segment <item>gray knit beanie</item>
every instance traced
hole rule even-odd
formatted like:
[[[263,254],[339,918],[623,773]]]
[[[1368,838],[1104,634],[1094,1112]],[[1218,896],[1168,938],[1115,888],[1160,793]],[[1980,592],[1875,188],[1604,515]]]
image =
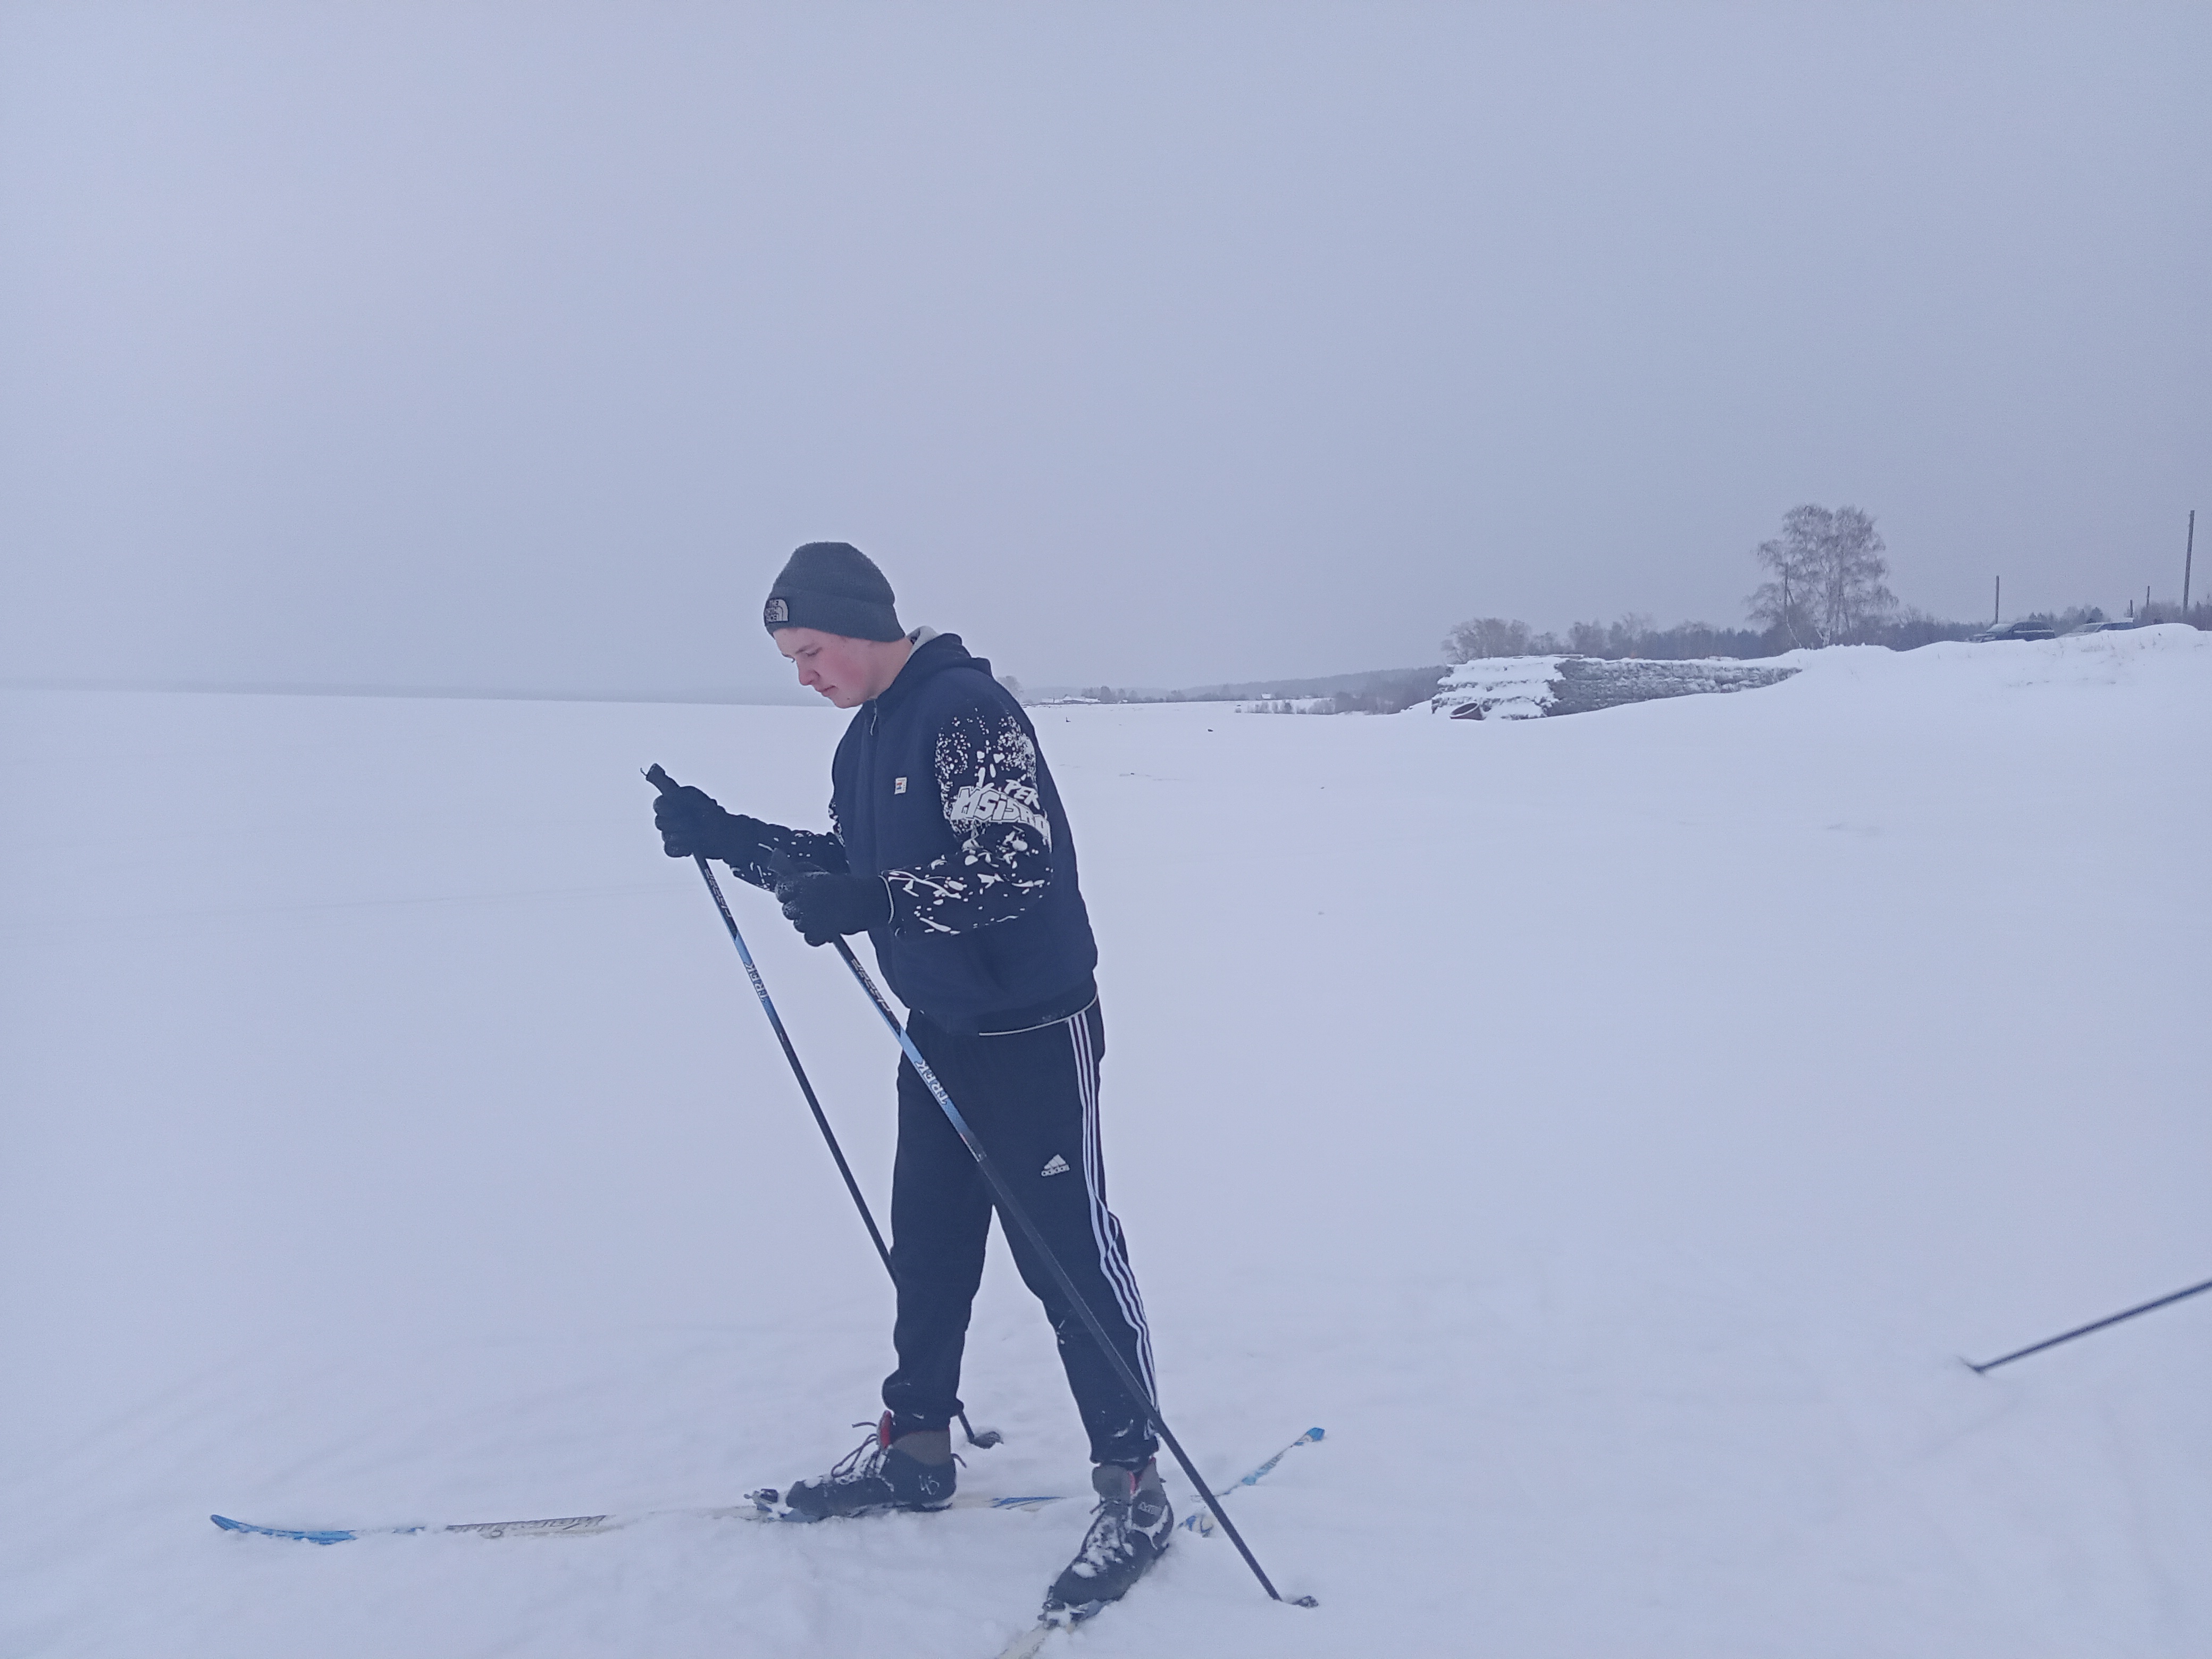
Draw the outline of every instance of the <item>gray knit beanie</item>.
[[[772,586],[763,612],[764,625],[771,634],[784,628],[808,628],[838,635],[880,641],[895,641],[906,635],[896,617],[893,590],[878,567],[854,545],[841,542],[815,542],[798,547]]]

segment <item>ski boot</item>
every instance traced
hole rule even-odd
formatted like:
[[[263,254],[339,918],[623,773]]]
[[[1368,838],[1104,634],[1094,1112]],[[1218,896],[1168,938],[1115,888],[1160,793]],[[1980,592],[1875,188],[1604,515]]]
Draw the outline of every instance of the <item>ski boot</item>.
[[[872,1514],[890,1510],[932,1510],[949,1506],[956,1489],[956,1459],[951,1452],[949,1430],[921,1431],[892,1438],[892,1414],[886,1411],[866,1439],[823,1477],[795,1483],[782,1496],[790,1519],[811,1520]]]
[[[1044,1617],[1085,1618],[1101,1606],[1121,1598],[1167,1549],[1174,1518],[1154,1459],[1135,1470],[1118,1464],[1095,1465],[1092,1483],[1100,1500],[1081,1549],[1050,1589],[1044,1604]]]

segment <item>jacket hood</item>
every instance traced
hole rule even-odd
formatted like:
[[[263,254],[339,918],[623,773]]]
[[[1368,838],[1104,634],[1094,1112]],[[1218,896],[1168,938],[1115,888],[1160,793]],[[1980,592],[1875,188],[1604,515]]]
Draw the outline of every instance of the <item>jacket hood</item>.
[[[972,655],[964,647],[958,635],[930,633],[915,647],[893,682],[874,701],[879,711],[888,711],[915,694],[919,684],[943,672],[958,667],[971,667],[991,678],[989,660]]]

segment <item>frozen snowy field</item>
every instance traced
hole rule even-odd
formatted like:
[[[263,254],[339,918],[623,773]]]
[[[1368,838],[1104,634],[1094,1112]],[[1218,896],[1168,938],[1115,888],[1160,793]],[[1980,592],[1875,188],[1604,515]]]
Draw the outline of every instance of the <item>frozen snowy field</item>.
[[[2201,1655],[2212,1650],[2212,1297],[1978,1378],[1960,1365],[2211,1274],[2212,637],[2167,629],[2047,644],[1823,653],[1779,688],[1522,724],[1241,716],[1206,706],[1040,710],[1104,946],[1112,1186],[1153,1315],[1170,1419],[1210,1470],[1230,1473],[1316,1423],[1329,1435],[1236,1503],[1255,1549],[1309,1613],[1266,1604],[1225,1543],[1184,1535],[1151,1583],[1064,1647],[1070,1655],[1493,1655],[1515,1659]],[[4,708],[4,1165],[0,1165],[0,1656],[941,1656],[986,1659],[1023,1623],[1083,1528],[1076,1508],[775,1528],[675,1519],[580,1540],[377,1539],[325,1549],[219,1534],[210,1510],[277,1523],[400,1522],[710,1504],[820,1468],[854,1443],[887,1364],[888,1291],[691,869],[660,857],[639,767],[657,760],[738,808],[819,824],[838,714],[807,709],[9,692]],[[892,1049],[849,981],[743,890],[739,915],[866,1186],[886,1191]],[[1009,1443],[968,1461],[973,1489],[1080,1490],[1083,1450],[1046,1334],[995,1243],[967,1397]]]

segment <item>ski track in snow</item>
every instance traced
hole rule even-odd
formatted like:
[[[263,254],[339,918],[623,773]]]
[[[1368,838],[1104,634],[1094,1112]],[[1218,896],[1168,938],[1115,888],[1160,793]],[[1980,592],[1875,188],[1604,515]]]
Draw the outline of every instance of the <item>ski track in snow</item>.
[[[1111,1188],[1153,1319],[1170,1418],[1212,1476],[1227,1479],[1316,1422],[1328,1435],[1230,1503],[1296,1612],[1266,1604],[1225,1541],[1185,1534],[1146,1585],[1062,1645],[1091,1659],[1121,1655],[2194,1656],[2212,1650],[2211,1298],[2200,1298],[1978,1379],[1962,1366],[2212,1273],[2205,933],[2212,912],[2212,638],[2170,628],[2048,643],[1812,653],[1784,685],[1538,722],[1237,715],[1223,705],[1038,709],[1041,738],[1070,807],[1103,953]],[[694,872],[659,856],[641,767],[657,760],[737,809],[819,828],[840,717],[830,710],[24,691],[0,694],[6,1159],[0,1165],[0,1656],[990,1655],[1023,1626],[1083,1531],[1079,1505],[775,1528],[669,1517],[586,1539],[373,1538],[330,1549],[221,1534],[210,1510],[270,1524],[373,1524],[712,1505],[824,1468],[857,1440],[888,1361],[889,1291]],[[741,889],[738,914],[862,1182],[886,1207],[895,1051],[842,969]],[[997,1243],[971,1341],[968,1401],[1009,1443],[967,1458],[971,1489],[1084,1491],[1082,1444],[1047,1334]]]

